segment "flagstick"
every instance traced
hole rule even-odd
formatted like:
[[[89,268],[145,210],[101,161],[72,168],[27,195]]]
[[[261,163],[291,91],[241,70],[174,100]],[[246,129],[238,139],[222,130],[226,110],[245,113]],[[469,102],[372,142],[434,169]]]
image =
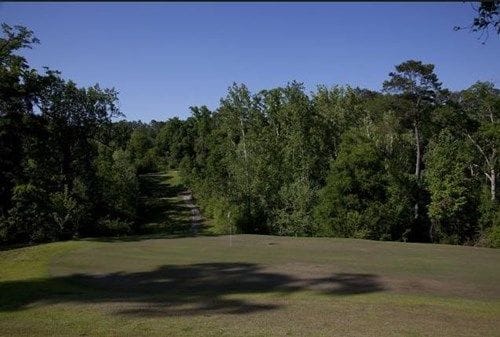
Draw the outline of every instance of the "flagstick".
[[[229,221],[230,215],[231,212],[229,210],[227,217],[228,217],[228,221],[230,225],[229,243],[229,246],[232,247],[232,225]]]

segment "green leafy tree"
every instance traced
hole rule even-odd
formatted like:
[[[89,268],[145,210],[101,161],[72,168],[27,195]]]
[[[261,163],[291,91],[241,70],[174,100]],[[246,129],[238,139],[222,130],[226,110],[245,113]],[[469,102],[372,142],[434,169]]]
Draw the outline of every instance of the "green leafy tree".
[[[327,179],[326,185],[321,192],[319,203],[315,211],[316,221],[322,225],[326,234],[335,236],[380,239],[386,239],[389,231],[384,220],[384,205],[387,199],[387,178],[385,172],[383,159],[380,152],[371,139],[361,132],[357,131],[350,131],[343,136],[338,157],[332,164],[331,171]]]
[[[478,165],[490,183],[490,199],[495,204],[497,197],[496,185],[499,165],[500,164],[498,151],[500,147],[500,91],[494,87],[493,83],[483,82],[478,82],[462,93],[463,100],[462,105],[463,109],[460,115],[461,120],[459,126],[462,133],[474,146],[483,161]]]
[[[7,215],[7,211],[12,205],[11,201],[14,186],[20,181],[22,174],[23,148],[23,120],[25,115],[31,113],[35,94],[37,90],[35,83],[34,74],[30,69],[26,60],[23,56],[18,55],[19,50],[32,48],[32,45],[39,42],[32,32],[23,26],[16,26],[12,27],[6,24],[2,24],[3,37],[0,37],[0,159],[0,217]]]
[[[4,240],[8,242],[24,242],[33,243],[53,240],[58,237],[57,229],[50,217],[50,204],[47,199],[47,192],[31,184],[19,184],[14,187],[13,191],[12,202],[13,206],[9,211],[9,218],[2,223],[4,236]]]
[[[430,236],[432,241],[455,243],[463,243],[467,240],[476,236],[478,214],[477,213],[478,196],[474,178],[471,174],[469,169],[473,161],[471,149],[464,141],[453,136],[449,130],[444,129],[436,139],[431,142],[426,158],[427,167],[425,177],[428,184],[431,197],[429,208],[429,216],[431,220]]]
[[[136,128],[131,134],[128,146],[127,148],[130,154],[138,169],[140,173],[147,172],[152,172],[156,171],[156,167],[154,157],[154,153],[150,153],[154,151],[153,146],[153,140],[146,128]]]
[[[430,113],[436,105],[441,91],[441,84],[438,80],[437,76],[434,72],[434,65],[430,64],[424,64],[420,61],[410,60],[396,66],[396,71],[389,74],[390,79],[383,82],[383,87],[385,91],[398,94],[400,99],[397,103],[399,109],[402,113],[404,118],[413,130],[415,141],[415,178],[418,184],[421,185],[422,162],[425,141],[423,131],[430,119]],[[420,185],[417,192],[417,201],[414,207],[414,213],[415,219],[418,219],[421,200],[422,188]]]
[[[97,172],[99,179],[100,186],[101,202],[105,207],[103,214],[115,218],[132,221],[136,220],[137,213],[139,184],[134,163],[129,152],[121,149],[114,150],[103,145],[99,147],[99,155],[96,160]]]

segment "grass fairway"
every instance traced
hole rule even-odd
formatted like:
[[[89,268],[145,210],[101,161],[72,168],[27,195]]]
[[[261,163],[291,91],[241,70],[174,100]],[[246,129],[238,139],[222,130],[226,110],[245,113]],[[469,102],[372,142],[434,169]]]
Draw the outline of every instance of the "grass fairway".
[[[130,237],[125,240],[89,240],[62,242],[0,251],[0,336],[330,336],[500,336],[500,250],[466,247],[322,238],[301,238],[243,235],[233,236],[231,248],[228,236],[177,237]]]

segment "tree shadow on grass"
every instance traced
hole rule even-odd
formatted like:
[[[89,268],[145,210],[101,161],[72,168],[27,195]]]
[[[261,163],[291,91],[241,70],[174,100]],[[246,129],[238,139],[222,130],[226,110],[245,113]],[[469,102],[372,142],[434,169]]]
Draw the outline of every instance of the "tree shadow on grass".
[[[271,272],[256,264],[244,263],[205,263],[201,264],[163,266],[152,271],[129,273],[120,272],[100,275],[80,274],[63,275],[51,278],[21,281],[0,282],[0,311],[8,311],[21,310],[36,302],[49,303],[107,303],[118,307],[114,312],[120,315],[143,316],[185,316],[219,314],[242,314],[279,309],[282,305],[277,303],[257,303],[248,299],[248,294],[288,294],[304,290],[330,295],[350,295],[385,291],[384,287],[376,275],[368,274],[334,274],[324,278],[299,277],[288,274]]]
[[[140,205],[138,234],[156,234],[160,233],[167,234],[190,234],[192,230],[191,210],[182,199],[181,195],[186,189],[183,185],[171,184],[173,177],[167,174],[149,174],[140,176]]]

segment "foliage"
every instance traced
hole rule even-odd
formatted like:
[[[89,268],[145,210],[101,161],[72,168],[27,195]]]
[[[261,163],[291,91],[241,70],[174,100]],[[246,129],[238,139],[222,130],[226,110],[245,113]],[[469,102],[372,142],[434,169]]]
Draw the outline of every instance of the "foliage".
[[[13,206],[9,213],[9,217],[7,222],[6,237],[7,241],[36,242],[55,239],[57,234],[54,224],[49,221],[49,206],[45,196],[46,192],[31,184],[15,185],[12,200]]]
[[[490,247],[496,248],[500,248],[500,226],[498,225],[495,226],[489,229],[488,234],[488,240],[487,245]]]
[[[148,130],[145,128],[137,128],[131,133],[129,142],[127,148],[129,150],[131,157],[140,173],[155,172],[157,169],[155,161],[155,155],[153,147],[153,140],[148,133]]]
[[[20,52],[39,42],[27,28],[3,25],[4,35],[0,40],[0,237],[3,242],[30,242],[65,239],[76,236],[132,234],[141,230],[138,175],[173,168],[180,169],[182,177],[217,233],[234,232],[302,236],[323,235],[374,239],[496,245],[499,208],[497,185],[500,160],[500,92],[492,83],[478,82],[466,90],[454,92],[443,89],[433,65],[412,59],[396,65],[380,92],[357,88],[320,86],[308,95],[302,83],[293,81],[283,86],[253,93],[243,84],[233,84],[213,111],[204,106],[191,108],[192,115],[184,121],[176,117],[163,122],[112,121],[122,115],[118,108],[118,93],[113,89],[104,89],[96,85],[86,88],[63,78],[59,72],[47,69],[42,74],[31,68]]]
[[[384,238],[387,232],[383,218],[384,204],[387,199],[386,181],[387,179],[381,154],[371,139],[364,134],[356,131],[352,131],[344,135],[340,148],[339,155],[333,163],[325,187],[322,191],[319,205],[316,211],[316,221],[324,225],[325,233],[336,236],[378,239]]]
[[[31,31],[23,27],[3,25],[4,36],[1,40],[0,69],[1,84],[0,97],[0,143],[1,147],[0,174],[0,194],[1,240],[7,242],[35,242],[65,239],[80,235],[103,234],[95,224],[100,217],[118,214],[128,220],[133,220],[137,185],[135,169],[123,156],[108,157],[108,175],[102,174],[105,164],[99,162],[99,147],[110,141],[111,118],[121,116],[117,103],[117,92],[113,89],[102,89],[97,85],[87,88],[80,88],[74,82],[63,79],[59,72],[46,69],[43,75],[30,68],[24,57],[18,55],[19,50],[38,42]]]
[[[138,183],[135,166],[133,165],[131,157],[128,151],[119,149],[113,151],[110,149],[102,146],[99,153],[97,174],[100,179],[101,200],[101,204],[105,209],[105,214],[110,214],[128,219],[133,219],[136,215]]]
[[[473,19],[472,23],[467,27],[455,26],[454,29],[456,31],[466,28],[475,33],[479,32],[481,33],[479,39],[481,39],[486,32],[486,37],[484,38],[482,43],[485,43],[489,35],[489,30],[491,29],[498,34],[500,34],[500,15],[499,11],[500,5],[500,1],[496,0],[481,0],[479,6],[473,4],[475,13],[476,11],[476,15]]]
[[[300,181],[300,180],[284,186],[279,190],[279,196],[284,205],[277,209],[274,214],[272,227],[277,234],[282,235],[296,236],[315,235],[317,232],[316,224],[312,217],[311,211],[315,201],[316,193],[308,181]]]
[[[132,223],[119,219],[104,218],[99,220],[97,227],[99,231],[102,235],[109,236],[116,236],[130,234],[133,232],[132,227],[133,229]]]
[[[266,90],[253,94],[243,85],[233,85],[217,110],[193,108],[193,116],[178,125],[179,133],[190,135],[179,166],[185,181],[193,190],[206,215],[211,218],[219,232],[227,232],[228,226],[236,226],[238,231],[248,233],[269,233],[281,235],[327,235],[389,240],[442,242],[472,244],[492,225],[496,208],[496,195],[491,194],[491,202],[484,203],[485,182],[477,176],[482,173],[495,179],[498,171],[496,119],[498,111],[498,92],[489,84],[479,83],[462,92],[452,93],[442,89],[433,65],[411,60],[399,65],[384,84],[386,95],[359,89],[335,87],[331,89],[321,86],[309,98],[300,83],[292,82],[285,87]],[[455,145],[449,147],[444,137],[451,137]],[[452,202],[451,208],[444,205],[443,200]]]
[[[57,230],[61,238],[70,238],[73,234],[77,233],[80,228],[80,225],[84,219],[85,213],[85,208],[77,202],[77,201],[69,192],[67,186],[62,192],[58,191],[50,195],[50,200],[52,211],[51,216],[53,221],[57,226]]]
[[[477,196],[470,192],[476,190],[473,185],[477,182],[470,174],[469,168],[472,162],[472,156],[464,141],[453,137],[448,130],[443,130],[430,145],[426,160],[427,168],[425,177],[431,196],[431,201],[429,207],[429,216],[432,223],[430,236],[435,241],[454,243],[464,243],[464,241],[475,237],[475,231],[478,217],[477,212],[471,205],[477,205]]]

